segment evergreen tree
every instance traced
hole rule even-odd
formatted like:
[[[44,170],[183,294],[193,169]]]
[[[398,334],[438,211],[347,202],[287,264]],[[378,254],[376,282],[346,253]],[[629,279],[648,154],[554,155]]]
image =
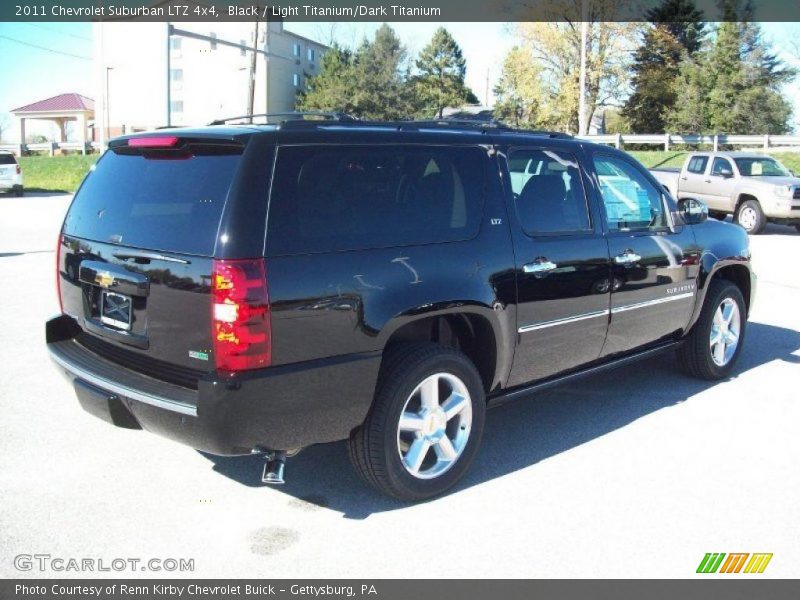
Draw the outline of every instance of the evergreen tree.
[[[418,73],[413,79],[415,95],[421,104],[422,111],[428,116],[441,117],[445,107],[457,107],[471,101],[478,101],[465,84],[466,62],[461,49],[450,33],[445,28],[441,27],[436,30],[431,40],[421,52],[416,62]]]
[[[355,77],[351,84],[351,89],[355,100],[356,112],[360,117],[377,120],[397,120],[409,117],[408,63],[407,50],[390,26],[384,24],[377,30],[373,43],[365,41],[356,52],[354,61]]]
[[[665,115],[675,104],[678,92],[675,82],[679,75],[681,63],[699,50],[703,38],[705,24],[701,21],[702,12],[697,10],[692,0],[667,0],[658,7],[646,13],[652,26],[646,30],[641,44],[634,56],[632,83],[633,91],[623,108],[622,114],[632,131],[644,133],[661,133],[665,131]]]
[[[721,23],[717,30],[713,45],[707,52],[700,54],[694,64],[688,65],[681,70],[680,93],[673,108],[666,118],[671,129],[684,132],[705,132],[736,134],[783,134],[789,129],[788,123],[791,116],[791,106],[781,93],[781,86],[793,78],[796,72],[783,66],[763,41],[759,24],[732,20]]]
[[[298,111],[337,111],[356,114],[357,110],[352,93],[352,82],[355,75],[352,53],[335,44],[321,57],[319,72],[315,75],[307,78],[306,91],[299,94],[297,104]]]

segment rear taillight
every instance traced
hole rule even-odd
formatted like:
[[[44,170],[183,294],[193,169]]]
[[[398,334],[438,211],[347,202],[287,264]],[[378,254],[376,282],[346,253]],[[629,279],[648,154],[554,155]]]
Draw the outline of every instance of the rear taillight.
[[[268,367],[271,363],[271,319],[264,259],[240,260],[217,260],[213,261],[212,282],[213,303],[212,322],[212,332],[216,365],[217,369],[231,372]]]
[[[16,174],[21,174],[21,168],[19,164],[17,164],[16,167]]]
[[[60,271],[61,265],[61,250],[63,243],[63,237],[61,233],[59,233],[57,242],[56,255],[56,291],[60,312],[63,312],[63,303],[61,295],[61,275]]]

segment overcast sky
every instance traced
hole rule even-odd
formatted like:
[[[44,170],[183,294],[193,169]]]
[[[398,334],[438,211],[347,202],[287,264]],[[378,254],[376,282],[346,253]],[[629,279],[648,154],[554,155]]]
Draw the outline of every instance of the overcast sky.
[[[92,48],[90,23],[0,23],[0,54],[3,58],[2,84],[0,88],[0,118],[13,108],[65,92],[76,92],[92,97],[96,94],[92,84],[91,64]],[[462,48],[467,61],[467,83],[480,99],[484,100],[488,72],[490,95],[500,71],[503,58],[514,42],[513,25],[498,23],[390,23],[414,56],[430,39],[437,27],[445,24]],[[766,37],[785,61],[800,68],[800,62],[790,52],[791,44],[800,39],[800,23],[763,23],[763,29]],[[346,45],[356,45],[366,36],[371,37],[380,23],[337,23],[334,30],[337,40]],[[330,24],[308,23],[286,23],[286,29],[327,43],[331,30]],[[800,78],[785,91],[795,105],[795,124],[800,120]]]

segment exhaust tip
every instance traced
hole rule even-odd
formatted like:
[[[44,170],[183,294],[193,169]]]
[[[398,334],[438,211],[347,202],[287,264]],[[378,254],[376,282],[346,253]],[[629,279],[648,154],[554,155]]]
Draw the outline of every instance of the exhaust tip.
[[[285,484],[284,474],[285,470],[286,453],[282,450],[267,454],[262,477],[262,482],[271,485],[281,485]]]

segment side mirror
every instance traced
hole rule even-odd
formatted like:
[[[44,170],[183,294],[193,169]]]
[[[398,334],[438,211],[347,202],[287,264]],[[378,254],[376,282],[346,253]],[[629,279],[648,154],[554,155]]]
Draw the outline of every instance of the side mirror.
[[[708,216],[708,209],[707,205],[699,200],[692,198],[685,198],[678,201],[677,205],[679,214],[682,218],[685,224],[692,225],[698,224],[707,220]]]
[[[720,176],[721,176],[725,179],[731,178],[733,177],[733,173],[731,169],[726,167],[724,167],[720,169]]]

